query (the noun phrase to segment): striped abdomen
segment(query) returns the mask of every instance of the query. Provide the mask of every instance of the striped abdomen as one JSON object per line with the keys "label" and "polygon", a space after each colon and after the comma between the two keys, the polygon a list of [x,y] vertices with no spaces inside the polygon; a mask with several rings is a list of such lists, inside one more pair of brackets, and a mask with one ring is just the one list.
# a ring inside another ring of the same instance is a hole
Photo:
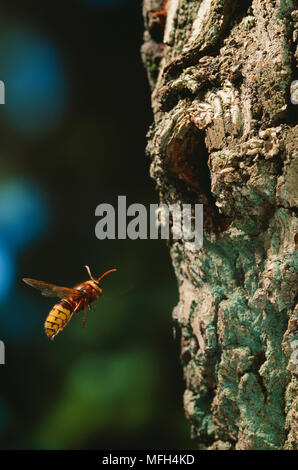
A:
{"label": "striped abdomen", "polygon": [[72,315],[74,309],[77,303],[69,299],[63,299],[54,306],[48,315],[45,322],[45,331],[48,337],[53,338],[57,334],[60,329],[65,327]]}

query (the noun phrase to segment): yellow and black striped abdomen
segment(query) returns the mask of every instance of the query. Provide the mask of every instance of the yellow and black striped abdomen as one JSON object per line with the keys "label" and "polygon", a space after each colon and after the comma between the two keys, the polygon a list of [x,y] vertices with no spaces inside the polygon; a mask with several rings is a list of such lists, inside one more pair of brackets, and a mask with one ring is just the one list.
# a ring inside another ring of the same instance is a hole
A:
{"label": "yellow and black striped abdomen", "polygon": [[45,323],[45,332],[49,338],[53,338],[58,332],[62,328],[68,323],[75,307],[75,302],[67,299],[62,299],[61,301],[54,305],[47,317]]}

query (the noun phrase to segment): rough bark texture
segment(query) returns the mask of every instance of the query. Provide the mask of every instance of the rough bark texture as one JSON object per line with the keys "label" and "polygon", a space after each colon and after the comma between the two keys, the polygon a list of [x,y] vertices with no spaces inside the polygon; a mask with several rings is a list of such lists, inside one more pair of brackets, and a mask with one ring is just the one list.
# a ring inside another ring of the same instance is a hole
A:
{"label": "rough bark texture", "polygon": [[296,298],[297,262],[295,258],[296,226],[298,128],[296,124],[297,108],[290,100],[290,84],[296,78],[298,9],[293,0],[145,0],[143,7],[146,28],[142,53],[152,90],[152,105],[155,119],[148,136],[148,153],[152,161],[151,172],[163,203],[204,203],[204,245],[199,252],[187,251],[183,240],[168,242],[179,286],[180,300],[172,315],[181,328],[181,355],[186,383],[184,406],[200,449],[298,449],[297,408],[298,343]]}

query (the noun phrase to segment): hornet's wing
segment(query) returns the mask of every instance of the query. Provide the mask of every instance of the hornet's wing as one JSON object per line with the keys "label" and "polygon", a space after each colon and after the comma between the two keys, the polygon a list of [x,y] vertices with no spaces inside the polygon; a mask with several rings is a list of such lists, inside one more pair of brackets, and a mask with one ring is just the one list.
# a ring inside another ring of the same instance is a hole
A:
{"label": "hornet's wing", "polygon": [[41,295],[49,297],[68,298],[76,299],[82,296],[82,292],[76,289],[58,286],[53,284],[37,280],[28,278],[24,278],[23,281],[27,284],[41,291]]}

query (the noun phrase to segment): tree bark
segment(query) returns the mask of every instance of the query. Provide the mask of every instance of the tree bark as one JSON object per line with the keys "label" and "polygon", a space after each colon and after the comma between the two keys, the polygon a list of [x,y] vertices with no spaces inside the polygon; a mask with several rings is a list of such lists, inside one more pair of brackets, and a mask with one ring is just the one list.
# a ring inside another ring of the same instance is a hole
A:
{"label": "tree bark", "polygon": [[147,70],[152,92],[154,123],[149,131],[147,152],[151,159],[151,176],[155,179],[161,203],[204,203],[204,244],[199,252],[188,251],[184,240],[170,240],[169,248],[178,282],[180,299],[172,314],[181,329],[181,356],[186,384],[184,399],[185,412],[191,423],[192,433],[201,449],[298,449],[297,406],[298,345],[296,296],[297,292],[297,258],[295,254],[296,232],[298,127],[296,123],[297,104],[291,103],[290,86],[293,80],[297,59],[298,11],[293,0],[144,0],[143,9],[145,29],[142,58]]}

